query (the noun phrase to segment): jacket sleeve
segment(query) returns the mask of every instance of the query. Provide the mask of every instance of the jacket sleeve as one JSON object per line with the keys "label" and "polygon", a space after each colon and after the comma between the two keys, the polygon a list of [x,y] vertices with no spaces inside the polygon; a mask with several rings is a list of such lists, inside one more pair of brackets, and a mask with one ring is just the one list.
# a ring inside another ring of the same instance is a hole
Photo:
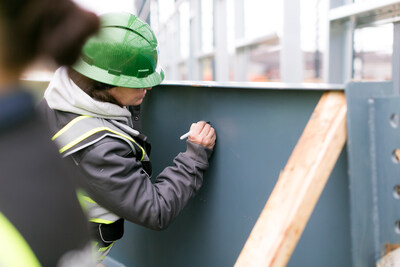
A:
{"label": "jacket sleeve", "polygon": [[130,149],[125,142],[111,138],[106,138],[74,155],[74,159],[83,171],[87,179],[88,193],[97,203],[119,216],[127,220],[144,226],[148,228],[159,230],[167,228],[168,226],[184,207],[192,196],[196,194],[203,182],[203,173],[208,167],[208,160],[213,150],[188,142],[186,152],[178,154],[173,161],[173,165],[164,169],[157,177],[153,184],[142,168],[142,163],[133,156]]}

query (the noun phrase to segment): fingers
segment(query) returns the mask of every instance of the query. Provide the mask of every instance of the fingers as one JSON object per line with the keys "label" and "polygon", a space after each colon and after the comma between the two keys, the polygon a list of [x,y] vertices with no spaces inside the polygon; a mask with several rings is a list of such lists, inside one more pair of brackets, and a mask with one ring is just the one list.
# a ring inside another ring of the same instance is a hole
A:
{"label": "fingers", "polygon": [[209,124],[204,121],[200,121],[196,123],[194,123],[192,124],[190,130],[191,134],[200,134],[204,129],[205,127],[206,129],[206,131],[208,127],[206,126],[210,126]]}
{"label": "fingers", "polygon": [[188,139],[190,142],[198,144],[207,147],[211,149],[215,146],[216,136],[214,128],[209,124],[204,121],[200,121],[192,124],[190,130],[190,135]]}
{"label": "fingers", "polygon": [[206,137],[206,139],[207,139],[211,140],[209,141],[209,145],[208,147],[212,149],[214,147],[216,140],[216,136],[214,128],[210,127],[210,131],[208,133]]}

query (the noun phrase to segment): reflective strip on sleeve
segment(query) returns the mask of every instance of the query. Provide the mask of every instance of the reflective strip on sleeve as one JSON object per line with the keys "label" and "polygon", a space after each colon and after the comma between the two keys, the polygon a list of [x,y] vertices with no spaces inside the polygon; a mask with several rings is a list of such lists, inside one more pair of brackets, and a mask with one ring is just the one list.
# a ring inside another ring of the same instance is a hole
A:
{"label": "reflective strip on sleeve", "polygon": [[112,247],[115,242],[116,241],[112,242],[109,246],[105,247],[102,247],[98,249],[98,251],[103,252]]}
{"label": "reflective strip on sleeve", "polygon": [[120,218],[120,217],[112,213],[106,209],[97,204],[94,200],[87,196],[85,192],[82,190],[77,190],[77,196],[82,208],[86,213],[89,218],[89,221],[97,223],[108,224],[114,223],[114,222]]}
{"label": "reflective strip on sleeve", "polygon": [[[111,136],[119,138],[126,141],[131,147],[134,154],[136,150],[134,146],[135,144],[141,151],[142,155],[140,160],[142,161],[145,157],[145,151],[132,137],[111,123],[104,119],[89,117],[91,116],[79,116],[71,121],[53,136],[51,140],[55,141],[59,148],[59,153],[62,154],[67,151],[69,151],[63,155],[65,156],[77,150],[84,148],[92,143],[97,141],[107,136]],[[99,136],[95,134],[102,133],[104,134]],[[88,140],[86,143],[82,142]],[[81,143],[82,145],[76,146]],[[71,149],[71,151],[67,150]]]}
{"label": "reflective strip on sleeve", "polygon": [[110,245],[106,247],[102,247],[98,248],[97,255],[99,261],[103,261],[110,251],[113,246],[115,242],[115,241],[110,244]]}
{"label": "reflective strip on sleeve", "polygon": [[92,222],[100,224],[111,224],[115,222],[117,220],[109,220],[98,218],[90,218],[89,221]]}
{"label": "reflective strip on sleeve", "polygon": [[90,203],[97,204],[96,202],[89,197],[85,196],[80,196],[83,198],[81,199]]}

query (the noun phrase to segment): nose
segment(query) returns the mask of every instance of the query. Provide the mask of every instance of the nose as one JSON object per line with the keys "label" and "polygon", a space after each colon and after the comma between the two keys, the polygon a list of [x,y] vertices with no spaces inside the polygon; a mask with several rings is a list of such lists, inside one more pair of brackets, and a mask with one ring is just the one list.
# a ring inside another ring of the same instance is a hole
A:
{"label": "nose", "polygon": [[147,90],[145,91],[150,90],[153,88],[151,87],[149,87],[147,88],[143,88],[143,90]]}

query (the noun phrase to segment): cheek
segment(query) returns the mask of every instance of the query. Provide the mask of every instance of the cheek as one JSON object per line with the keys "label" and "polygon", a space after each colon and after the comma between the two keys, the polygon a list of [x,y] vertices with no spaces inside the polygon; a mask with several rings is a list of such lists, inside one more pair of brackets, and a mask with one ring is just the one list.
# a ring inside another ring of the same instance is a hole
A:
{"label": "cheek", "polygon": [[132,99],[138,100],[142,98],[143,97],[143,93],[138,93],[134,92],[136,93],[132,94]]}
{"label": "cheek", "polygon": [[136,91],[136,90],[130,94],[129,99],[131,103],[131,105],[137,105],[141,104],[143,100],[144,94],[142,91]]}

